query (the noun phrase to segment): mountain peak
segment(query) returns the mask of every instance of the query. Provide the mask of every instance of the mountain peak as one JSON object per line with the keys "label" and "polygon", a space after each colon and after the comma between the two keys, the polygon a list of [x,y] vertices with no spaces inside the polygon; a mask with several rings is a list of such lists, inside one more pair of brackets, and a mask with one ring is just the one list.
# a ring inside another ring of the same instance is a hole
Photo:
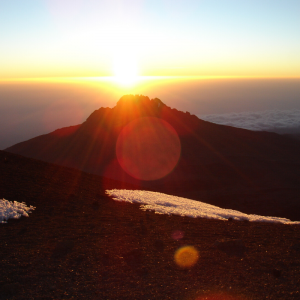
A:
{"label": "mountain peak", "polygon": [[128,94],[130,95],[125,95],[120,98],[115,107],[111,108],[101,108],[93,112],[87,119],[86,123],[92,126],[102,126],[110,128],[115,127],[123,126],[135,119],[142,117],[160,117],[162,110],[168,108],[160,99],[156,98],[150,100],[150,98],[146,96],[142,95],[136,95]]}
{"label": "mountain peak", "polygon": [[141,95],[136,94],[136,95],[129,94],[121,97],[117,103],[116,107],[119,108],[123,107],[122,108],[126,107],[130,108],[135,107],[147,107],[145,106],[151,107],[155,107],[159,108],[160,107],[165,106],[165,105],[160,99],[156,98],[149,100],[151,99],[147,96]]}

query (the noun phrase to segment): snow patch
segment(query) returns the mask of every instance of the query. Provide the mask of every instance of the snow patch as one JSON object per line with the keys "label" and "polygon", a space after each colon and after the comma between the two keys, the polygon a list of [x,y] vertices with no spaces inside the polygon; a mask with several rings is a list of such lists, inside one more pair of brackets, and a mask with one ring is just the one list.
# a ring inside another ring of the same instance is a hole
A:
{"label": "snow patch", "polygon": [[295,222],[285,218],[255,215],[251,214],[246,214],[235,210],[225,209],[202,202],[156,192],[136,190],[122,190],[115,189],[111,190],[106,190],[106,193],[115,200],[141,204],[141,210],[152,210],[159,214],[171,214],[196,218],[198,217],[203,218],[226,220],[230,218],[234,220],[246,220],[254,222],[270,222],[286,224],[300,224],[300,222],[296,221]]}
{"label": "snow patch", "polygon": [[28,207],[23,201],[22,203],[15,201],[9,201],[4,199],[0,200],[0,223],[7,223],[7,220],[13,218],[13,219],[17,219],[21,217],[22,216],[29,217],[29,215],[28,214],[32,212],[31,211],[35,209],[35,207],[31,206]]}

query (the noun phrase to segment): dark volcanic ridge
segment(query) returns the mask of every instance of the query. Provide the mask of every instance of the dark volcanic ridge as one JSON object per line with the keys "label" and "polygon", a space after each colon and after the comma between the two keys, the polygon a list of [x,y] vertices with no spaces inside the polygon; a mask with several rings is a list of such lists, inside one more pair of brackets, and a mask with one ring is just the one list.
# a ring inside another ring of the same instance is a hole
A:
{"label": "dark volcanic ridge", "polygon": [[114,108],[101,108],[93,112],[83,124],[60,129],[55,131],[9,147],[6,151],[17,154],[78,169],[83,171],[134,184],[141,189],[154,190],[205,202],[225,208],[229,208],[252,214],[268,215],[288,218],[292,220],[300,220],[300,141],[274,133],[253,131],[215,124],[198,119],[196,116],[170,108],[157,98],[151,100],[147,97],[139,95],[128,95],[122,97]]}
{"label": "dark volcanic ridge", "polygon": [[[8,220],[8,224],[0,224],[1,237],[0,242],[0,299],[228,299],[233,300],[256,299],[299,299],[300,273],[300,226],[264,223],[225,221],[162,215],[140,210],[138,205],[114,201],[105,194],[105,190],[116,188],[137,189],[134,185],[87,173],[74,169],[48,163],[2,151],[0,151],[0,198],[22,202],[37,207],[29,217],[16,220]],[[179,267],[174,260],[177,250],[189,245],[198,252],[199,258],[193,266],[186,268]]]}

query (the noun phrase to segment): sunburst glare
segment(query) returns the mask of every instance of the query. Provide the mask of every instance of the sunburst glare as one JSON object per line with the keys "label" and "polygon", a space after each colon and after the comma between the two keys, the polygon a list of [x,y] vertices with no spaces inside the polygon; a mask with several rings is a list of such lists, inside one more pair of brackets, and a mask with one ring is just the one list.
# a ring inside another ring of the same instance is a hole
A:
{"label": "sunburst glare", "polygon": [[121,49],[120,52],[115,54],[113,60],[113,66],[114,80],[119,84],[125,86],[131,86],[136,84],[138,80],[138,61],[136,55],[129,50],[131,49]]}

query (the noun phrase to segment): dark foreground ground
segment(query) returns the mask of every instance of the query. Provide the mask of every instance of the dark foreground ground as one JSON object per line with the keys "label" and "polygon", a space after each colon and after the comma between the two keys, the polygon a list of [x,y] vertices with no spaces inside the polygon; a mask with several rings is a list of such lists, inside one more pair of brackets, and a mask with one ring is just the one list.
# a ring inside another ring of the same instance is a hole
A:
{"label": "dark foreground ground", "polygon": [[[7,224],[0,224],[0,299],[227,299],[300,299],[300,225],[287,225],[185,218],[177,216],[158,215],[153,212],[140,211],[138,205],[115,202],[105,195],[105,189],[120,188],[134,188],[115,181],[77,171],[6,153],[0,151],[0,199],[23,201],[28,205],[36,206],[36,210],[27,218],[23,217],[18,220],[9,220]],[[175,250],[185,245],[193,245],[199,251],[199,261],[190,269],[181,269],[174,261]],[[176,240],[172,237],[175,231],[183,232],[183,238]]]}

